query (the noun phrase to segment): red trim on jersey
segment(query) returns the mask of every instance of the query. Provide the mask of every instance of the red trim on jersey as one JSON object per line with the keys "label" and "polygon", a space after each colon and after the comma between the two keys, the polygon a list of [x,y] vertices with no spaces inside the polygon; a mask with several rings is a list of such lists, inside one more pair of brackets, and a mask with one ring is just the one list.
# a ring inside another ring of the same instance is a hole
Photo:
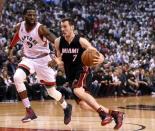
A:
{"label": "red trim on jersey", "polygon": [[13,48],[20,39],[19,36],[19,32],[16,32],[13,37],[13,39],[12,39],[10,44],[10,48]]}
{"label": "red trim on jersey", "polygon": [[23,64],[19,64],[18,67],[22,67],[29,71],[30,73],[30,68],[27,66]]}
{"label": "red trim on jersey", "polygon": [[56,82],[47,82],[43,80],[41,80],[39,81],[47,86],[55,86],[56,84]]}

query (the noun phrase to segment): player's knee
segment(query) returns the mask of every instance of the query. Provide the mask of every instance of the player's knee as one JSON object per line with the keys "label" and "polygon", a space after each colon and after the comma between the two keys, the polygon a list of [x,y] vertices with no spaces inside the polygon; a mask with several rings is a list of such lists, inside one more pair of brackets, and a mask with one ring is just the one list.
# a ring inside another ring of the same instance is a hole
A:
{"label": "player's knee", "polygon": [[62,96],[62,94],[58,91],[56,90],[55,85],[54,87],[46,88],[49,95],[57,101],[61,100]]}
{"label": "player's knee", "polygon": [[25,84],[24,86],[24,81],[26,77],[26,76],[25,72],[21,69],[17,69],[15,75],[14,73],[14,77],[12,78],[14,78],[14,82],[16,86],[17,91],[20,92],[27,90],[26,89]]}
{"label": "player's knee", "polygon": [[15,85],[17,82],[18,84],[18,82],[20,78],[19,77],[21,76],[19,76],[15,73],[13,77]]}
{"label": "player's knee", "polygon": [[80,96],[83,95],[84,91],[84,89],[82,88],[74,88],[73,91],[76,96]]}
{"label": "player's knee", "polygon": [[26,77],[26,76],[25,72],[21,69],[17,69],[15,73],[13,78],[15,83],[15,84],[24,82],[24,81]]}

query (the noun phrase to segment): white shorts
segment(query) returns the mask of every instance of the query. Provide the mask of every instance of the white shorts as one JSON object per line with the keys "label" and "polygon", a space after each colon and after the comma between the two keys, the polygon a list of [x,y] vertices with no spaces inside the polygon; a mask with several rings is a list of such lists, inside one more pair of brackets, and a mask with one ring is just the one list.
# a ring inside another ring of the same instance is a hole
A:
{"label": "white shorts", "polygon": [[32,74],[36,72],[38,80],[42,83],[50,86],[56,85],[55,84],[56,79],[55,81],[56,72],[55,70],[49,67],[48,68],[48,63],[51,59],[52,58],[48,55],[46,56],[41,58],[33,59],[28,58],[24,57],[23,57],[21,62],[20,62],[18,66],[21,67],[22,67],[26,69]]}

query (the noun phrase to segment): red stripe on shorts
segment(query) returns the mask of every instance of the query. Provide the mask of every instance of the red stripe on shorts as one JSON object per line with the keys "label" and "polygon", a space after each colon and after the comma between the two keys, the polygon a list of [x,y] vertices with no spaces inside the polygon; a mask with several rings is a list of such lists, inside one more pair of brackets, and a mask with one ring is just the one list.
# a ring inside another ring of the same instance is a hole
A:
{"label": "red stripe on shorts", "polygon": [[27,66],[23,64],[19,64],[18,67],[22,67],[29,71],[30,73],[30,68]]}
{"label": "red stripe on shorts", "polygon": [[77,87],[83,87],[84,83],[85,80],[88,74],[88,69],[90,68],[87,67],[83,67],[84,72],[80,74],[79,80],[77,82]]}
{"label": "red stripe on shorts", "polygon": [[47,86],[55,86],[56,84],[56,82],[47,82],[43,80],[41,80],[39,81]]}

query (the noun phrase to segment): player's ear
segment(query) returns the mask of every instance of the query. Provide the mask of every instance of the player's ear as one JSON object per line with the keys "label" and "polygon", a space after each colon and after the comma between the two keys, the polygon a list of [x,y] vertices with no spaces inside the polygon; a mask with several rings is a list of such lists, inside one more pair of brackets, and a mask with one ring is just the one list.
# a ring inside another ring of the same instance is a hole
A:
{"label": "player's ear", "polygon": [[74,30],[74,26],[72,24],[71,29]]}
{"label": "player's ear", "polygon": [[23,15],[24,21],[26,18],[26,14]]}

